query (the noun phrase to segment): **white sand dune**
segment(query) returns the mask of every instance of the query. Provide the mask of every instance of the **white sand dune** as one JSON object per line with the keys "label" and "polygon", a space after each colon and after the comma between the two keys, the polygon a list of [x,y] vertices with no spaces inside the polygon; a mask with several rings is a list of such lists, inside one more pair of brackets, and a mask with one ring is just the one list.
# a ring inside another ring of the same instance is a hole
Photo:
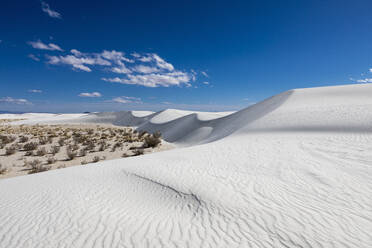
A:
{"label": "white sand dune", "polygon": [[372,246],[372,85],[349,85],[343,86],[292,90],[278,95],[235,113],[207,113],[170,110],[155,113],[137,112],[99,113],[56,120],[51,117],[47,119],[32,118],[19,123],[52,122],[69,122],[112,123],[118,125],[131,125],[151,131],[160,130],[168,141],[187,147],[136,157],[107,161],[87,166],[74,167],[15,178],[0,180],[0,247],[366,247]]}

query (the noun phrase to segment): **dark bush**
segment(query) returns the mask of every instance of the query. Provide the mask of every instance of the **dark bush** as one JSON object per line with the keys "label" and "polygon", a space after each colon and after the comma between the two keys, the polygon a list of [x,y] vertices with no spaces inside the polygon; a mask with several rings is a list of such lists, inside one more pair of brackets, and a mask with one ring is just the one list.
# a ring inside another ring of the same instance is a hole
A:
{"label": "dark bush", "polygon": [[38,145],[38,143],[34,142],[28,142],[30,143],[26,143],[23,147],[24,150],[27,151],[32,151],[36,149],[37,149]]}

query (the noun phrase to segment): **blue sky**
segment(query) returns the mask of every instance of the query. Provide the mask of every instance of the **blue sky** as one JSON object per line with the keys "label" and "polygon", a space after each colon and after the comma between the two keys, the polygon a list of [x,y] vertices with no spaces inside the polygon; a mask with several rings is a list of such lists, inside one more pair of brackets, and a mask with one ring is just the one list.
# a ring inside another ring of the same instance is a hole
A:
{"label": "blue sky", "polygon": [[372,64],[371,1],[160,1],[5,1],[0,6],[0,110],[46,112],[114,111],[121,110],[157,110],[169,108],[216,111],[234,110],[243,108],[262,99],[289,89],[343,84],[372,82]]}

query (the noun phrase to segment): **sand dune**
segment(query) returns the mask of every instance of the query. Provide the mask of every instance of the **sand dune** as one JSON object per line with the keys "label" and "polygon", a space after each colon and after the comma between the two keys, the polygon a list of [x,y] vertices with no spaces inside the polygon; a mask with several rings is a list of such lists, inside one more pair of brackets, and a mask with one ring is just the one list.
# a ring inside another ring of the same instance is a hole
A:
{"label": "sand dune", "polygon": [[101,162],[90,166],[69,168],[15,178],[0,180],[0,247],[367,247],[372,247],[372,241],[372,85],[349,85],[343,86],[292,90],[275,96],[240,111],[232,113],[208,113],[173,110],[167,110],[155,113],[137,111],[89,114],[77,116],[62,116],[31,117],[15,123],[52,123],[61,122],[102,123],[133,126],[150,131],[160,130],[166,140],[179,145],[178,149],[136,157]]}

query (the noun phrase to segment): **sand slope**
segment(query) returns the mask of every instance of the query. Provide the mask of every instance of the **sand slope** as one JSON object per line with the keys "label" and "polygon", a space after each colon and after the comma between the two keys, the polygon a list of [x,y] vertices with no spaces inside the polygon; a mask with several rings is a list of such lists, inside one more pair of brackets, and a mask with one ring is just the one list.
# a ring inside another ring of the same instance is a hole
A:
{"label": "sand slope", "polygon": [[128,112],[96,114],[75,118],[76,121],[99,121],[125,124],[130,122],[140,128],[161,129],[168,139],[189,146],[164,152],[137,157],[108,161],[89,166],[69,168],[16,178],[0,180],[0,247],[372,247],[372,96],[372,85],[351,85],[345,86],[293,90],[283,93],[243,110],[228,115],[208,113],[193,113],[171,110],[155,113],[138,113]]}

